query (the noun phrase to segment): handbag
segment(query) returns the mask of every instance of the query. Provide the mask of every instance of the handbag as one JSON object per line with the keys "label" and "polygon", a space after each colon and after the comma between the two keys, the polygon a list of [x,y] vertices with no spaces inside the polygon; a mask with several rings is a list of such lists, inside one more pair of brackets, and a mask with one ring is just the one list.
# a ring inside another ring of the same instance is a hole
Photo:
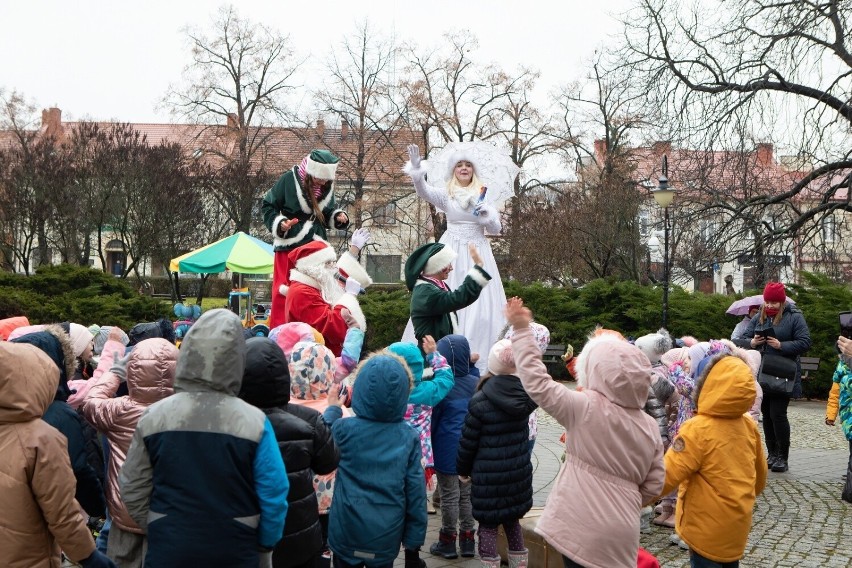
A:
{"label": "handbag", "polygon": [[797,365],[796,361],[773,353],[764,353],[758,375],[758,381],[763,391],[775,394],[784,394],[788,395],[792,394],[795,384],[797,369]]}

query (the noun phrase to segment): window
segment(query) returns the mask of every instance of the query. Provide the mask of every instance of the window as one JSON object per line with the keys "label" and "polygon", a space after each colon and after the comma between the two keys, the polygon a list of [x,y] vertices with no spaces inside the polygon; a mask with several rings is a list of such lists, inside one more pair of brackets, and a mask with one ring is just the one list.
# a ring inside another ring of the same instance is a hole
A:
{"label": "window", "polygon": [[650,233],[651,229],[650,212],[646,209],[640,209],[638,214],[638,218],[637,220],[639,228],[640,235],[644,238],[648,237]]}
{"label": "window", "polygon": [[366,268],[368,273],[375,282],[380,283],[396,283],[400,282],[401,267],[402,259],[401,255],[373,255],[367,254]]}
{"label": "window", "polygon": [[822,229],[823,241],[826,243],[834,243],[838,237],[838,233],[836,220],[833,214],[829,214],[824,217],[822,221]]}
{"label": "window", "polygon": [[718,223],[713,220],[699,220],[699,232],[702,243],[711,243],[717,238],[718,228]]}
{"label": "window", "polygon": [[391,225],[396,224],[397,205],[396,202],[391,202],[378,206],[371,211],[373,223],[377,225]]}

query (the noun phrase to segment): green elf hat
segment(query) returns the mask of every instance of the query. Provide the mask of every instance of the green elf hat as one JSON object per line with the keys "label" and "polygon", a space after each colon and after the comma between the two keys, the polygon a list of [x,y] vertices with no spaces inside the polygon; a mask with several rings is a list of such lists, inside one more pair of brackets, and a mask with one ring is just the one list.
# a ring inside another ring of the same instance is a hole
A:
{"label": "green elf hat", "polygon": [[309,154],[306,167],[306,173],[317,179],[328,180],[334,180],[339,158],[329,151],[320,149],[315,149]]}
{"label": "green elf hat", "polygon": [[404,269],[406,285],[409,291],[412,291],[418,277],[422,274],[436,274],[448,266],[456,259],[457,255],[453,250],[440,243],[427,243],[419,247],[413,251],[406,261]]}

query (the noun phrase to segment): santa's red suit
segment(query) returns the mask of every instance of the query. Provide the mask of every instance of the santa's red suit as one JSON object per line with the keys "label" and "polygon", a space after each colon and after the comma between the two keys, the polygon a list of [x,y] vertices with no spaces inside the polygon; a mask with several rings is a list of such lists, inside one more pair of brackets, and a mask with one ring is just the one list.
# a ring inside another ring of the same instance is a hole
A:
{"label": "santa's red suit", "polygon": [[366,330],[365,318],[355,295],[345,293],[332,305],[327,302],[323,296],[319,282],[299,270],[312,266],[319,266],[337,259],[334,250],[324,241],[314,241],[290,252],[291,262],[295,268],[291,270],[290,285],[287,290],[285,306],[285,322],[304,322],[311,326],[322,334],[326,345],[336,356],[340,356],[348,326],[341,313],[343,309],[348,309],[362,330]]}

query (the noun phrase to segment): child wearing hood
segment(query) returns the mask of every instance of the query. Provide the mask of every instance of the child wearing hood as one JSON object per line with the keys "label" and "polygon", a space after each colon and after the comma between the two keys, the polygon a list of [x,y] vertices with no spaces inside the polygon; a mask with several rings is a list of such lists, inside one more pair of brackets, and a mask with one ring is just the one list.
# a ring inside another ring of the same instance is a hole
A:
{"label": "child wearing hood", "polygon": [[[110,368],[105,373],[99,365],[100,374],[97,379],[90,380],[91,386],[82,405],[82,412],[87,421],[106,437],[109,447],[106,490],[108,509],[112,521],[108,532],[107,555],[123,568],[139,568],[143,566],[147,544],[143,530],[133,521],[121,499],[118,483],[119,472],[124,463],[138,421],[150,405],[173,394],[173,386],[179,350],[174,345],[162,338],[154,338],[142,341],[129,355],[122,356],[124,349],[117,333],[110,336],[118,339],[105,342],[107,346],[121,350],[113,352],[109,359],[102,357],[101,362],[112,361]],[[128,395],[115,398],[119,385],[127,384]]]}
{"label": "child wearing hood", "polygon": [[639,518],[641,506],[660,494],[664,483],[663,446],[656,422],[643,411],[651,382],[651,366],[647,357],[636,347],[610,333],[602,333],[589,340],[578,357],[576,368],[581,391],[573,391],[552,380],[548,373],[528,327],[533,316],[519,298],[511,298],[506,307],[506,317],[516,330],[512,343],[520,379],[529,396],[567,429],[566,457],[536,529],[562,556],[565,567],[604,568],[634,568],[637,564],[639,545]]}
{"label": "child wearing hood", "polygon": [[[454,382],[453,373],[444,357],[438,352],[435,339],[427,335],[422,339],[422,352],[412,343],[400,342],[394,343],[387,347],[389,351],[398,355],[405,360],[413,376],[414,386],[410,394],[404,419],[418,434],[421,443],[422,459],[427,495],[427,511],[432,514],[436,511],[430,507],[432,495],[436,488],[431,433],[432,410],[452,389]],[[431,380],[423,381],[424,359],[434,372]]]}
{"label": "child wearing hood", "polygon": [[448,335],[438,341],[437,350],[447,361],[453,372],[454,384],[448,395],[433,408],[431,437],[436,474],[441,505],[441,526],[438,542],[431,544],[430,553],[449,559],[457,557],[456,541],[457,537],[462,557],[473,557],[475,553],[475,521],[472,514],[470,496],[471,484],[461,482],[456,469],[456,460],[462,428],[470,400],[479,380],[479,372],[471,360],[470,344],[463,335]]}
{"label": "child wearing hood", "polygon": [[[7,568],[29,568],[35,566],[59,566],[61,561],[60,547],[74,561],[84,568],[114,568],[115,564],[96,550],[91,534],[74,496],[74,478],[63,434],[40,419],[48,407],[53,403],[59,380],[59,372],[48,354],[36,346],[20,342],[0,342],[0,452],[3,456],[0,466],[0,475],[3,479],[3,489],[0,493],[0,508],[3,512],[0,531],[0,557]],[[24,368],[25,374],[15,371]]]}
{"label": "child wearing hood", "polygon": [[405,360],[387,349],[370,355],[358,368],[352,391],[352,409],[356,416],[334,422],[332,432],[340,453],[340,461],[336,476],[334,501],[329,520],[329,544],[334,554],[334,566],[340,568],[360,567],[389,568],[393,566],[401,545],[405,547],[405,568],[420,568],[426,565],[419,557],[419,549],[424,543],[427,524],[425,485],[418,434],[403,420],[414,380]]}
{"label": "child wearing hood", "polygon": [[[497,553],[497,534],[499,525],[503,526],[508,542],[508,559],[511,568],[526,568],[528,555],[519,521],[532,508],[532,468],[529,451],[529,416],[538,406],[527,394],[517,375],[511,340],[503,339],[493,345],[489,353],[487,364],[488,373],[483,377],[470,401],[461,436],[457,458],[457,471],[463,482],[472,482],[471,499],[474,518],[479,522],[479,554],[483,568],[500,568],[500,558]],[[533,341],[536,356],[541,359],[540,351]]]}
{"label": "child wearing hood", "polygon": [[744,359],[722,352],[702,363],[695,389],[696,415],[682,426],[665,457],[665,482],[664,493],[679,487],[676,527],[677,532],[690,549],[691,565],[695,567],[724,565],[736,568],[743,555],[752,522],[752,514],[756,498],[765,488],[767,465],[763,454],[761,437],[756,424],[746,413],[755,400],[754,376]]}
{"label": "child wearing hood", "polygon": [[332,438],[330,429],[316,410],[299,404],[291,404],[291,376],[287,360],[278,344],[264,337],[252,337],[246,341],[246,365],[239,397],[262,410],[272,425],[287,471],[289,481],[288,506],[283,538],[274,548],[271,565],[276,568],[315,568],[323,547],[323,538],[313,480],[315,474],[328,474],[338,466],[339,454]]}

